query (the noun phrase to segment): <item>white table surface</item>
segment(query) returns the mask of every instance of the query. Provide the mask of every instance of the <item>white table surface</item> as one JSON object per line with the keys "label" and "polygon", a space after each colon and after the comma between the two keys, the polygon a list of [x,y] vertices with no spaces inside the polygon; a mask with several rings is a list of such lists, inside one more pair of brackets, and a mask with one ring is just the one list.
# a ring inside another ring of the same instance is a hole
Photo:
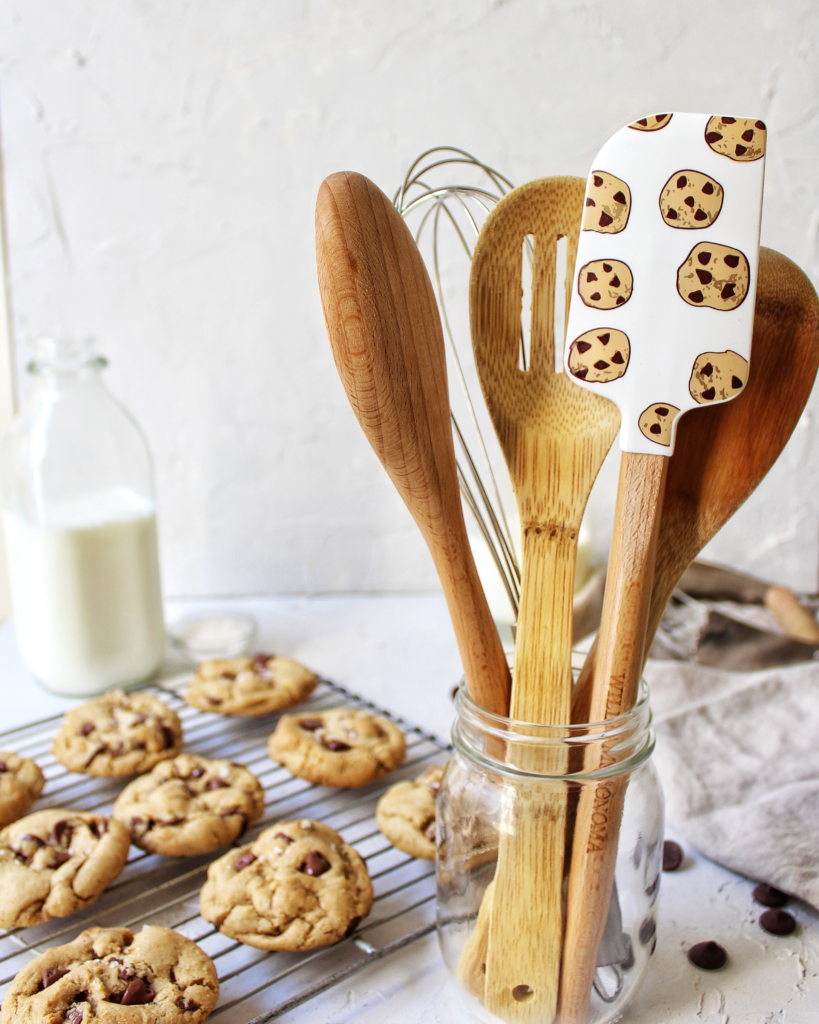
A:
{"label": "white table surface", "polygon": [[[819,912],[793,900],[788,909],[799,921],[796,934],[781,939],[767,934],[755,923],[762,909],[751,901],[752,883],[704,859],[676,835],[688,852],[681,870],[662,875],[657,950],[649,977],[624,1020],[633,1024],[814,1024],[819,1018]],[[462,674],[443,599],[436,596],[342,596],[309,598],[256,598],[167,602],[168,621],[201,611],[239,611],[252,615],[259,624],[258,647],[298,658],[322,674],[446,739],[454,715],[449,693]],[[409,1024],[455,1024],[472,1020],[461,1007],[439,955],[435,936],[429,936],[397,955],[370,966],[337,987],[279,1019],[300,1024],[381,1024],[384,1020]],[[51,715],[78,702],[46,693],[30,678],[17,653],[12,622],[0,627],[0,730]],[[719,941],[729,953],[729,964],[722,972],[705,973],[690,966],[684,953],[693,943],[708,939]],[[161,675],[179,674],[180,662],[169,655]]]}

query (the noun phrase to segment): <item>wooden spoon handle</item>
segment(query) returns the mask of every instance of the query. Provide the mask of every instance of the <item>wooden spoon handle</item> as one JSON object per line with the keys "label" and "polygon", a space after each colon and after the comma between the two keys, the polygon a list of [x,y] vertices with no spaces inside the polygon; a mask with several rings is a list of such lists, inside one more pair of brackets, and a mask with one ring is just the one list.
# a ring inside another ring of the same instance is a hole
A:
{"label": "wooden spoon handle", "polygon": [[436,299],[424,264],[408,228],[388,198],[368,179],[352,172],[331,175],[320,187],[316,210],[316,241],[319,284],[327,329],[338,371],[356,417],[421,531],[435,563],[449,608],[470,693],[481,706],[500,714],[508,714],[509,673],[503,649],[474,565],[464,523],[451,430],[444,341]]}
{"label": "wooden spoon handle", "polygon": [[[608,575],[590,706],[592,723],[610,719],[632,708],[636,700],[642,667],[658,533],[668,461],[663,455],[622,454]],[[579,797],[570,861],[560,993],[560,1024],[586,1024],[599,946],[605,926],[616,861],[618,835],[627,780],[618,777],[583,786]],[[616,756],[603,747],[587,754],[583,769],[589,772],[616,762]]]}

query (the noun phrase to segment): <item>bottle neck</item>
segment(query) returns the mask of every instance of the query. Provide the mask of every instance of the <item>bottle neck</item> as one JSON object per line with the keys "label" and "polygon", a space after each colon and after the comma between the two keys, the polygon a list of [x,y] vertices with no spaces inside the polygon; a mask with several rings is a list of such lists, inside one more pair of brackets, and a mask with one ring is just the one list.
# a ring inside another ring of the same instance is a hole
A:
{"label": "bottle neck", "polygon": [[35,358],[27,365],[27,370],[37,380],[53,383],[64,382],[71,380],[90,380],[98,378],[99,374],[107,365],[107,360],[96,351],[96,347],[93,337],[64,337],[39,339],[35,344]]}

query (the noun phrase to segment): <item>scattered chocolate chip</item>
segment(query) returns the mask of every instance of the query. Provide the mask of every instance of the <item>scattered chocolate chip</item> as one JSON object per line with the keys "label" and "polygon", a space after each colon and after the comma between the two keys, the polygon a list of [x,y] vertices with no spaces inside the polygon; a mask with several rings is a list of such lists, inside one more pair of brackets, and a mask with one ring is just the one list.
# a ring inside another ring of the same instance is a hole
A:
{"label": "scattered chocolate chip", "polygon": [[53,838],[53,842],[57,845],[65,847],[69,846],[73,835],[74,827],[72,823],[67,820],[63,819],[55,824],[51,832]]}
{"label": "scattered chocolate chip", "polygon": [[591,348],[591,344],[585,341],[579,341],[576,346],[578,353],[583,354]]}
{"label": "scattered chocolate chip", "polygon": [[713,400],[716,394],[714,386],[702,392],[701,396],[704,400],[709,401]]}
{"label": "scattered chocolate chip", "polygon": [[678,188],[684,188],[687,184],[687,177],[683,175],[678,177],[676,184]]}
{"label": "scattered chocolate chip", "polygon": [[755,123],[755,127],[759,130],[763,131],[767,130],[764,122],[758,119]]}
{"label": "scattered chocolate chip", "polygon": [[275,834],[275,838],[279,839],[289,845],[293,843],[294,839],[288,835],[282,832],[280,832]]}
{"label": "scattered chocolate chip", "polygon": [[250,851],[247,851],[238,858],[234,863],[234,870],[238,872],[247,867],[257,859],[256,855]]}
{"label": "scattered chocolate chip", "polygon": [[662,429],[660,425],[655,423],[649,427],[650,432],[656,435],[661,433]]}
{"label": "scattered chocolate chip", "polygon": [[706,251],[701,251],[698,255],[698,260],[701,265],[706,265],[710,262],[712,254]]}
{"label": "scattered chocolate chip", "polygon": [[603,182],[603,178],[598,175],[594,175],[593,180],[595,186],[598,187],[602,186]]}
{"label": "scattered chocolate chip", "polygon": [[58,850],[54,850],[51,855],[51,863],[47,866],[54,868],[59,867],[71,859],[70,854],[66,851]]}
{"label": "scattered chocolate chip", "polygon": [[344,752],[352,749],[350,745],[340,740],[322,738],[322,745],[328,750],[334,752]]}
{"label": "scattered chocolate chip", "polygon": [[710,182],[706,182],[702,187],[701,192],[706,195],[711,195],[715,193],[714,185]]}
{"label": "scattered chocolate chip", "polygon": [[640,943],[645,946],[649,944],[656,934],[656,920],[652,917],[647,917],[641,923],[638,934]]}
{"label": "scattered chocolate chip", "polygon": [[640,119],[635,123],[642,125],[643,127],[647,127],[648,123],[646,118],[642,118],[644,119]]}
{"label": "scattered chocolate chip", "polygon": [[750,143],[753,139],[755,134],[753,129],[748,129],[742,133],[741,138],[745,141]]}
{"label": "scattered chocolate chip", "polygon": [[707,133],[705,137],[707,142],[711,144],[715,143],[721,140],[723,137],[720,133],[713,131]]}
{"label": "scattered chocolate chip", "polygon": [[731,381],[731,386],[735,389],[739,389],[743,387],[743,383],[741,379],[740,379],[735,375],[733,375]]}
{"label": "scattered chocolate chip", "polygon": [[80,726],[78,730],[78,734],[82,736],[86,736],[95,730],[95,726],[91,723],[85,723]]}
{"label": "scattered chocolate chip", "polygon": [[701,303],[704,299],[703,293],[699,289],[689,293],[688,298],[689,302]]}
{"label": "scattered chocolate chip", "polygon": [[204,787],[206,791],[211,791],[222,788],[230,788],[230,784],[224,780],[214,777],[212,777],[207,780]]}
{"label": "scattered chocolate chip", "polygon": [[156,993],[141,978],[135,978],[130,982],[122,996],[121,1005],[142,1005],[151,1002],[154,998]]}
{"label": "scattered chocolate chip", "polygon": [[178,1008],[184,1011],[191,1012],[200,1009],[200,1004],[191,999],[187,999],[183,996],[181,996],[176,999],[175,1004]]}
{"label": "scattered chocolate chip", "polygon": [[694,219],[697,221],[702,221],[707,219],[707,214],[702,210],[697,210],[694,215]]}
{"label": "scattered chocolate chip", "polygon": [[713,372],[713,365],[709,362],[702,368],[701,373],[705,376],[711,376]]}
{"label": "scattered chocolate chip", "polygon": [[125,981],[129,981],[134,978],[134,971],[132,967],[128,965],[124,965],[119,969],[118,974],[119,979]]}
{"label": "scattered chocolate chip", "polygon": [[106,818],[103,817],[94,819],[90,824],[90,829],[97,839],[99,839],[108,832],[108,822]]}
{"label": "scattered chocolate chip", "polygon": [[599,301],[601,297],[601,296],[599,292],[595,292],[591,294],[590,299],[593,301]]}
{"label": "scattered chocolate chip", "polygon": [[760,926],[768,933],[780,936],[786,936],[792,934],[796,928],[796,920],[791,914],[784,910],[780,909],[768,909],[760,915],[759,922]]}
{"label": "scattered chocolate chip", "polygon": [[669,409],[661,406],[657,406],[655,410],[656,414],[661,416],[665,416],[669,414]]}
{"label": "scattered chocolate chip", "polygon": [[307,718],[299,720],[299,724],[301,728],[307,731],[315,731],[323,726],[323,720],[320,718]]}
{"label": "scattered chocolate chip", "polygon": [[736,268],[738,265],[740,260],[739,256],[735,255],[727,255],[723,258],[726,265],[732,268]]}
{"label": "scattered chocolate chip", "polygon": [[737,144],[735,147],[735,155],[739,157],[744,155],[747,151],[747,147]]}
{"label": "scattered chocolate chip", "polygon": [[610,339],[610,332],[606,332],[597,336],[598,339],[604,346],[607,345]]}
{"label": "scattered chocolate chip", "polygon": [[618,350],[612,355],[611,360],[612,363],[619,365],[623,364],[625,360],[620,351]]}
{"label": "scattered chocolate chip", "polygon": [[606,227],[613,223],[613,218],[609,215],[604,212],[602,212],[599,219],[599,227]]}
{"label": "scattered chocolate chip", "polygon": [[689,196],[685,198],[684,202],[689,208],[693,208],[695,204],[694,196]]}
{"label": "scattered chocolate chip", "polygon": [[595,207],[596,205],[595,201],[591,198],[590,197],[585,199],[585,206],[588,207]]}
{"label": "scattered chocolate chip", "polygon": [[234,680],[237,678],[237,674],[238,673],[226,670],[221,673],[221,677],[230,680]]}
{"label": "scattered chocolate chip", "polygon": [[45,989],[49,987],[61,978],[69,973],[69,969],[53,967],[43,969],[41,973],[41,989]]}
{"label": "scattered chocolate chip", "polygon": [[678,214],[673,208],[669,208],[666,212],[665,216],[667,220],[674,220],[678,219]]}
{"label": "scattered chocolate chip", "polygon": [[609,273],[612,269],[612,265],[604,262],[603,264],[603,268],[604,272]]}
{"label": "scattered chocolate chip", "polygon": [[582,380],[585,380],[588,374],[588,368],[584,367],[577,370],[573,371],[573,375]]}
{"label": "scattered chocolate chip", "polygon": [[683,851],[679,844],[671,840],[665,840],[663,844],[662,866],[662,870],[667,872],[676,871],[682,864],[684,857]]}
{"label": "scattered chocolate chip", "polygon": [[354,933],[360,923],[362,919],[361,917],[354,917],[350,922],[347,929],[345,933],[345,937],[348,937]]}
{"label": "scattered chocolate chip", "polygon": [[602,371],[608,368],[610,364],[604,360],[598,360],[593,364],[595,369]]}
{"label": "scattered chocolate chip", "polygon": [[301,872],[310,876],[316,877],[321,875],[330,869],[331,865],[319,851],[314,850],[309,853],[305,861],[300,869]]}
{"label": "scattered chocolate chip", "polygon": [[620,276],[614,275],[609,282],[610,286],[615,288],[620,287],[621,283]]}
{"label": "scattered chocolate chip", "polygon": [[63,1019],[64,1024],[81,1024],[84,1018],[84,1008],[76,1003],[72,1003],[68,1008]]}
{"label": "scattered chocolate chip", "polygon": [[721,298],[724,300],[731,298],[735,293],[736,289],[734,284],[728,282],[723,288],[721,292]]}
{"label": "scattered chocolate chip", "polygon": [[704,286],[710,283],[712,279],[712,275],[709,271],[697,269],[696,273],[699,280]]}
{"label": "scattered chocolate chip", "polygon": [[724,967],[728,958],[725,949],[716,942],[710,940],[693,945],[688,951],[687,956],[692,965],[703,970],[718,970]]}
{"label": "scattered chocolate chip", "polygon": [[31,834],[26,834],[21,838],[20,843],[33,844],[35,849],[45,845],[45,842],[38,836]]}
{"label": "scattered chocolate chip", "polygon": [[627,203],[627,199],[622,191],[617,191],[613,196],[613,200],[619,204],[624,205]]}
{"label": "scattered chocolate chip", "polygon": [[587,272],[587,283],[595,282],[599,279],[596,274],[592,272]]}
{"label": "scattered chocolate chip", "polygon": [[616,300],[616,305],[618,305],[622,304],[626,301],[624,297],[622,296],[618,296]]}
{"label": "scattered chocolate chip", "polygon": [[176,737],[172,729],[167,726],[161,726],[160,729],[163,740],[163,744],[165,748],[172,748],[176,743]]}
{"label": "scattered chocolate chip", "polygon": [[665,114],[657,114],[655,115],[655,119],[658,124],[664,120],[665,120],[668,115],[664,113]]}
{"label": "scattered chocolate chip", "polygon": [[785,906],[789,899],[789,895],[765,883],[761,883],[753,889],[752,895],[754,900],[761,905],[772,908],[779,908]]}
{"label": "scattered chocolate chip", "polygon": [[213,706],[217,706],[221,704],[222,700],[218,698],[207,696],[206,699],[209,704]]}

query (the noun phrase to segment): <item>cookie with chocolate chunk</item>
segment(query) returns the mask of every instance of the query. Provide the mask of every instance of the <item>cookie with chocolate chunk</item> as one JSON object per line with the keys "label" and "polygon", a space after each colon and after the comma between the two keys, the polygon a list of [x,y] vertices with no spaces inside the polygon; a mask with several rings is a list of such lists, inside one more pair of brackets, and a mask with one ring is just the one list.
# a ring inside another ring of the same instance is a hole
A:
{"label": "cookie with chocolate chunk", "polygon": [[584,213],[582,223],[582,230],[612,234],[622,232],[627,224],[631,208],[631,195],[628,185],[616,176],[605,171],[594,170],[589,177],[586,193]]}
{"label": "cookie with chocolate chunk", "polygon": [[650,406],[640,415],[638,423],[641,433],[650,440],[665,446],[670,446],[673,421],[680,412],[679,408],[667,403],[658,403]]}
{"label": "cookie with chocolate chunk", "polygon": [[130,844],[128,832],[119,822],[105,816],[62,809],[50,809],[36,812],[18,820],[0,832],[0,928],[30,927],[56,917],[64,917],[93,902],[119,874],[127,860]]}
{"label": "cookie with chocolate chunk", "polygon": [[633,288],[633,276],[629,267],[624,261],[612,260],[594,260],[583,266],[578,274],[578,292],[584,304],[589,307],[606,310],[613,309],[625,304],[630,299]]}
{"label": "cookie with chocolate chunk", "polygon": [[169,856],[188,856],[210,852],[237,839],[262,814],[264,807],[264,791],[258,779],[242,765],[188,754],[182,754],[171,760],[162,761],[149,773],[134,780],[121,792],[114,805],[114,817],[127,828],[134,843],[144,850]]}
{"label": "cookie with chocolate chunk", "polygon": [[689,384],[689,390],[693,398],[700,404],[707,404],[727,400],[734,397],[743,389],[748,378],[749,364],[742,356],[731,350],[720,352],[706,352],[698,356],[694,364]]}
{"label": "cookie with chocolate chunk", "polygon": [[436,804],[445,766],[433,764],[414,780],[403,780],[390,787],[379,800],[376,809],[376,822],[381,832],[394,847],[412,856],[433,861],[436,854]]}
{"label": "cookie with chocolate chunk", "polygon": [[630,356],[630,345],[628,337],[624,332],[609,328],[601,328],[586,332],[573,341],[570,347],[568,359],[569,369],[573,376],[588,382],[607,383],[622,377],[626,371]]}
{"label": "cookie with chocolate chunk", "polygon": [[70,943],[52,948],[25,965],[14,978],[2,1004],[2,1024],[150,1024],[203,1024],[216,1004],[220,987],[213,962],[192,940],[164,927],[146,926],[137,935],[125,928],[88,928]]}
{"label": "cookie with chocolate chunk", "polygon": [[647,132],[653,132],[661,129],[667,126],[673,115],[669,114],[656,114],[639,119],[627,127],[640,131]]}
{"label": "cookie with chocolate chunk", "polygon": [[176,713],[155,696],[144,692],[131,692],[115,689],[66,713],[53,743],[52,754],[71,771],[98,776],[119,777],[147,771],[160,761],[176,756],[182,747],[182,726]]}
{"label": "cookie with chocolate chunk", "polygon": [[253,657],[241,657],[226,659],[211,659],[200,664],[184,697],[188,704],[201,710],[236,716],[255,716],[286,709],[307,699],[317,684],[317,675],[301,663],[287,657],[259,652]]}
{"label": "cookie with chocolate chunk", "polygon": [[752,162],[764,156],[766,147],[766,126],[763,121],[752,118],[738,118],[713,116],[708,120],[705,131],[705,141],[714,152],[739,162]]}
{"label": "cookie with chocolate chunk", "polygon": [[747,258],[740,250],[714,242],[703,242],[696,245],[678,270],[677,279],[677,289],[682,299],[691,305],[726,311],[735,309],[745,300],[750,282],[750,271]]}
{"label": "cookie with chocolate chunk", "polygon": [[669,178],[661,191],[659,200],[660,210],[664,221],[671,227],[679,229],[700,229],[708,227],[715,222],[720,213],[723,201],[723,188],[715,179],[699,171],[685,169],[676,172]]}
{"label": "cookie with chocolate chunk", "polygon": [[39,767],[33,760],[20,756],[14,752],[0,751],[0,828],[4,827],[29,811],[42,791],[45,783],[44,775]]}
{"label": "cookie with chocolate chunk", "polygon": [[330,710],[302,714],[283,715],[268,740],[268,751],[271,759],[285,766],[292,774],[317,784],[342,787],[365,785],[391,771],[402,762],[405,752],[405,740],[402,730],[388,719],[365,711],[346,708],[335,708]]}
{"label": "cookie with chocolate chunk", "polygon": [[200,915],[226,935],[248,945],[265,950],[305,951],[332,944],[351,934],[373,906],[373,889],[365,863],[356,851],[332,828],[316,820],[280,821],[263,831],[254,843],[232,850],[211,864],[200,897]]}

